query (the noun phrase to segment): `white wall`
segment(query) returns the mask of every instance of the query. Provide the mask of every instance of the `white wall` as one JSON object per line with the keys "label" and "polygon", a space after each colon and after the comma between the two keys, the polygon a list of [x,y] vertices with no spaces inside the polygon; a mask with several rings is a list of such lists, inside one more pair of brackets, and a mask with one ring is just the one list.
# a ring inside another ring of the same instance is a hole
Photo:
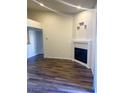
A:
{"label": "white wall", "polygon": [[97,62],[96,64],[97,51],[97,26],[96,28],[97,24],[97,17],[96,10],[97,9],[93,10],[92,17],[93,18],[92,21],[92,32],[93,30],[92,37],[92,61],[91,66],[93,74],[96,74],[96,66]]}
{"label": "white wall", "polygon": [[50,12],[46,12],[32,11],[28,11],[28,17],[35,20],[40,22],[42,26],[44,33],[44,53],[45,55],[44,56],[49,58],[53,57],[52,58],[56,57],[54,58],[59,58],[72,59],[72,35],[73,21],[73,17],[69,15],[61,15]]}
{"label": "white wall", "polygon": [[[73,31],[74,35],[73,33],[73,39],[91,39],[91,49],[89,50],[91,50],[90,65],[91,68],[93,73],[95,72],[95,64],[96,50],[96,10],[95,9],[91,10],[82,12],[79,13],[74,16],[74,26]],[[77,29],[77,25],[78,27],[80,22],[85,22],[83,23],[87,25],[87,29],[81,28],[78,30]]]}
{"label": "white wall", "polygon": [[[92,12],[90,11],[83,11],[85,12],[81,12],[75,15],[74,18],[74,38],[77,39],[84,39],[87,38],[85,39],[91,38],[92,30],[92,22],[91,24],[92,20]],[[82,26],[79,27],[83,27],[78,30],[77,29],[77,25],[78,27],[80,22],[84,22],[85,25],[87,25],[87,29],[83,29],[85,28]]]}

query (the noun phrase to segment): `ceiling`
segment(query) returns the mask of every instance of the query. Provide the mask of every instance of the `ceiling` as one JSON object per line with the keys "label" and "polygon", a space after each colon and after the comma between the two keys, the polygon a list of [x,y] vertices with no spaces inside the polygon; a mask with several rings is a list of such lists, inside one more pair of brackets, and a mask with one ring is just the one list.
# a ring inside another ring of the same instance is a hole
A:
{"label": "ceiling", "polygon": [[[82,9],[78,9],[75,7],[74,7],[70,5],[81,6],[82,8],[91,9],[92,9],[96,7],[96,4],[97,0],[36,0],[42,3],[46,6],[55,10],[62,13],[74,14],[79,12],[84,10]],[[46,11],[52,11],[48,9],[43,7],[44,6],[41,6],[33,1],[34,0],[27,0],[27,8],[30,10]],[[63,1],[67,4],[62,3]]]}

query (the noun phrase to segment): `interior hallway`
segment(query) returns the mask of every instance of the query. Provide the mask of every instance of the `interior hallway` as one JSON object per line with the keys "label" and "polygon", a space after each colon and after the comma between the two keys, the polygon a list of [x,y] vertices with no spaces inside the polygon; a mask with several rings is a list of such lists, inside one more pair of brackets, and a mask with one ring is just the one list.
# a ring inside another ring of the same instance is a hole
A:
{"label": "interior hallway", "polygon": [[27,84],[28,89],[28,93],[94,93],[93,88],[93,76],[91,70],[75,62],[69,61],[71,60],[54,59],[45,59],[41,58],[42,55],[34,57],[29,60],[28,61],[28,66],[27,64],[28,72],[28,86]]}

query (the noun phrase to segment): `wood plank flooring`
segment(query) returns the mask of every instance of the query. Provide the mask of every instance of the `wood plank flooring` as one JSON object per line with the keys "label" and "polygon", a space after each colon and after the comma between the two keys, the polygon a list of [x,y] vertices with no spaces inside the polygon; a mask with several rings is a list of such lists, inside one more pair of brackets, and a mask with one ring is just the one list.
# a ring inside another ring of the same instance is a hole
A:
{"label": "wood plank flooring", "polygon": [[69,61],[71,60],[49,59],[40,59],[37,56],[36,60],[32,60],[35,62],[33,62],[30,60],[28,60],[27,69],[28,75],[27,88],[27,93],[94,93],[93,86],[93,78],[91,70],[75,62]]}

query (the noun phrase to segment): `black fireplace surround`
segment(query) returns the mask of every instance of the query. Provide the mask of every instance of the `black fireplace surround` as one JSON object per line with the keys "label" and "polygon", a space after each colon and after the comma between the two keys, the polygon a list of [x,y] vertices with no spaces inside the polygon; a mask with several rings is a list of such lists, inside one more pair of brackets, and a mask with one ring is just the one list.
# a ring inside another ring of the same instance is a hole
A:
{"label": "black fireplace surround", "polygon": [[74,55],[75,59],[80,61],[86,64],[87,64],[87,49],[77,48],[75,47],[74,51]]}

